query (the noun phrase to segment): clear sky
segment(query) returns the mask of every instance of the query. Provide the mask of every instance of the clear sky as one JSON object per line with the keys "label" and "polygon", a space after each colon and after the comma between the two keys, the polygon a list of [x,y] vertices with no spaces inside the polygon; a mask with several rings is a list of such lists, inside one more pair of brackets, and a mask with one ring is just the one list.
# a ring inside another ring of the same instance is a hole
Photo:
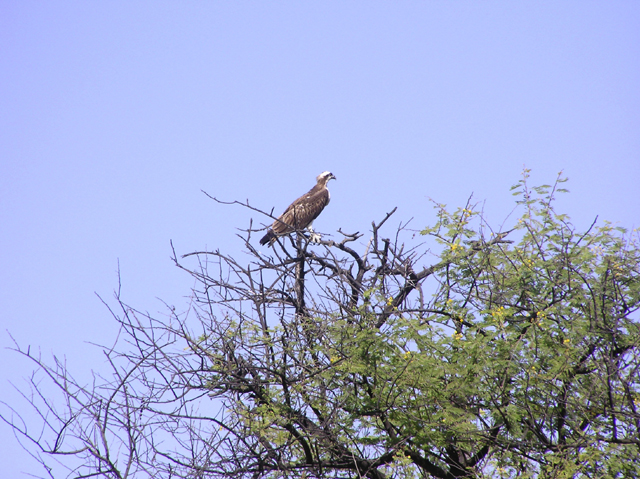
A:
{"label": "clear sky", "polygon": [[[250,215],[238,207],[223,207],[210,201],[201,190],[225,200],[249,200],[252,205],[278,213],[313,185],[316,174],[329,169],[339,178],[329,184],[333,200],[314,226],[319,232],[367,231],[371,222],[398,205],[397,221],[412,219],[416,229],[435,221],[430,199],[461,207],[471,193],[483,204],[489,220],[499,227],[514,205],[508,188],[519,180],[523,166],[532,169],[532,184],[550,183],[563,169],[571,192],[558,205],[585,229],[597,215],[626,227],[640,227],[640,1],[541,1],[330,1],[316,2],[172,1],[0,1],[0,264],[0,400],[20,405],[8,381],[20,385],[32,366],[3,348],[12,345],[8,332],[22,345],[65,357],[77,377],[90,379],[90,370],[106,371],[103,357],[91,343],[111,343],[117,329],[95,292],[112,305],[119,261],[124,299],[137,308],[155,313],[164,311],[162,300],[184,309],[191,281],[170,263],[170,239],[180,254],[206,248],[239,251],[236,228],[247,228]],[[14,443],[9,428],[0,423],[0,461],[3,477],[19,477],[18,472],[40,472]]]}

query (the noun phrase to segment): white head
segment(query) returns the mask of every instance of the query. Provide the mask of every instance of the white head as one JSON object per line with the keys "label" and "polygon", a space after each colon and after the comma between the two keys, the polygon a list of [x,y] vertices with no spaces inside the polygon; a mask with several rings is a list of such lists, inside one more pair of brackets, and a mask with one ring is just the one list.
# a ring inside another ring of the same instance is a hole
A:
{"label": "white head", "polygon": [[326,184],[329,180],[333,179],[337,179],[336,178],[332,173],[328,171],[324,171],[324,172],[317,176],[317,179],[318,183],[322,183]]}

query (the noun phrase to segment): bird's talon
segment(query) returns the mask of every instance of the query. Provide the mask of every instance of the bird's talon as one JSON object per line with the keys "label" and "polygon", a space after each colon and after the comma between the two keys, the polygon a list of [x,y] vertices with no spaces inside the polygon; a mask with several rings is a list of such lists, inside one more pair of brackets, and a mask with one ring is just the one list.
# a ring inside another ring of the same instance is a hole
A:
{"label": "bird's talon", "polygon": [[319,243],[321,240],[321,235],[317,233],[311,233],[310,236],[310,242],[315,243]]}

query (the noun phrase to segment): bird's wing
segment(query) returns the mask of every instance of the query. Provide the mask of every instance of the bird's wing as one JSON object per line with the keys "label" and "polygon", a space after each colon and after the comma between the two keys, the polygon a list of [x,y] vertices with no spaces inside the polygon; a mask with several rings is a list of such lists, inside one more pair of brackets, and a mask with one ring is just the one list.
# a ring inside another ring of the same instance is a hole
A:
{"label": "bird's wing", "polygon": [[275,233],[279,235],[286,234],[296,230],[304,229],[314,221],[329,202],[329,194],[328,189],[324,188],[318,191],[313,190],[294,201],[277,220],[273,223],[272,228]]}

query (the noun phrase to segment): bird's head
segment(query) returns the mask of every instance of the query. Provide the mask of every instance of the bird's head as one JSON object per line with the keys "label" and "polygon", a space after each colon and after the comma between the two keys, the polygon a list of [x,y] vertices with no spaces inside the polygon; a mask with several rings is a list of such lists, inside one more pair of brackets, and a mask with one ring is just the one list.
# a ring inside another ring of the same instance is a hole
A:
{"label": "bird's head", "polygon": [[327,171],[325,171],[318,175],[317,179],[318,183],[322,183],[327,184],[329,180],[333,179],[337,179],[336,178],[331,172]]}

